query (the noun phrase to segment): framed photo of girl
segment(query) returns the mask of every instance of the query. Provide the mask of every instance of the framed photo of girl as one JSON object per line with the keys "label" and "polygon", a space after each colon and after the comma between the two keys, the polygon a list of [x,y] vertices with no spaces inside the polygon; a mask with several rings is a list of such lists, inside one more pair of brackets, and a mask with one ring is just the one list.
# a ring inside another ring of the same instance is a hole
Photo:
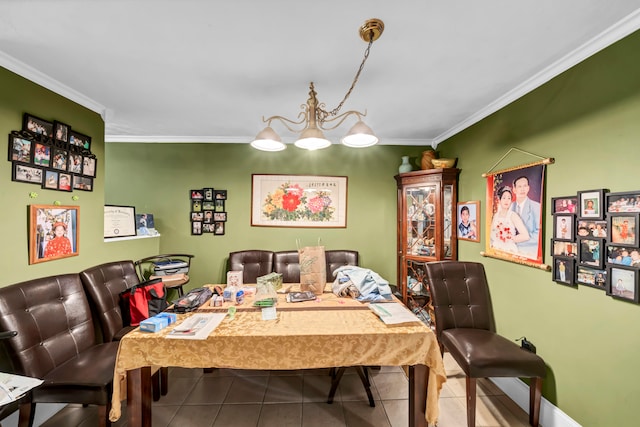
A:
{"label": "framed photo of girl", "polygon": [[553,273],[553,280],[558,283],[571,286],[575,284],[574,279],[574,259],[567,257],[553,257],[554,262]]}
{"label": "framed photo of girl", "polygon": [[29,265],[79,255],[79,206],[35,205],[29,205]]}
{"label": "framed photo of girl", "polygon": [[601,189],[596,190],[580,191],[579,190],[578,195],[579,210],[578,215],[581,219],[589,218],[602,220],[604,217],[604,194],[607,190]]}
{"label": "framed photo of girl", "polygon": [[575,236],[574,229],[575,219],[574,215],[553,214],[554,232],[554,240],[575,241]]}
{"label": "framed photo of girl", "polygon": [[636,304],[640,302],[638,285],[638,275],[640,271],[637,269],[619,266],[609,266],[607,269],[609,279],[606,290],[606,293],[614,298],[628,301],[636,303]]}
{"label": "framed photo of girl", "polygon": [[629,213],[627,214],[611,214],[608,216],[609,242],[613,244],[632,246],[638,246],[638,235],[637,231],[638,223],[638,213]]}
{"label": "framed photo of girl", "polygon": [[478,226],[480,209],[480,201],[469,201],[465,202],[459,202],[457,205],[457,238],[459,239],[472,241],[476,242],[480,242],[480,230]]}

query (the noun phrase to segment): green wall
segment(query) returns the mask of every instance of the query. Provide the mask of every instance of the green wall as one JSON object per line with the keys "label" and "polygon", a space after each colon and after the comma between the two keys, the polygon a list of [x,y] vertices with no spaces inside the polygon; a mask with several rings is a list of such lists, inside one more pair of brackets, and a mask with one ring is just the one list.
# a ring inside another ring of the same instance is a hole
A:
{"label": "green wall", "polygon": [[[94,192],[74,191],[70,193],[42,189],[36,185],[11,181],[12,169],[7,156],[0,163],[0,192],[4,206],[0,211],[0,223],[4,224],[0,259],[2,274],[0,278],[0,287],[33,278],[64,273],[73,273],[103,262],[125,259],[139,259],[142,254],[158,249],[158,239],[148,239],[129,242],[119,242],[103,243],[103,215],[105,174],[104,149],[104,123],[99,115],[69,100],[0,67],[0,134],[7,135],[12,131],[21,129],[23,113],[27,112],[48,121],[58,120],[71,126],[74,130],[92,137],[92,151],[98,158],[97,177],[94,181]],[[58,201],[63,205],[79,206],[79,256],[29,265],[27,237],[28,227],[28,204],[51,205]],[[8,155],[8,137],[4,137],[4,156]],[[30,198],[31,192],[37,192],[37,198]],[[78,196],[78,200],[72,200],[72,196]]]}
{"label": "green wall", "polygon": [[[480,200],[484,208],[486,181],[481,175],[486,172],[535,161],[533,157],[513,152],[495,169],[494,164],[512,148],[555,159],[555,163],[547,167],[544,226],[545,263],[552,265],[549,243],[552,236],[551,197],[575,195],[577,191],[605,188],[615,192],[640,190],[640,174],[638,170],[640,123],[640,61],[640,33],[635,33],[559,76],[540,88],[438,146],[441,153],[459,158],[458,166],[463,170],[459,186],[459,200]],[[637,426],[635,405],[640,394],[640,375],[636,366],[640,357],[640,306],[613,299],[600,290],[583,286],[573,288],[557,284],[551,280],[551,273],[495,259],[482,257],[480,253],[485,247],[487,232],[482,215],[482,243],[460,242],[458,249],[459,259],[479,261],[486,266],[499,331],[506,336],[515,339],[524,335],[533,342],[548,365],[549,375],[543,390],[544,396],[583,426]]]}
{"label": "green wall", "polygon": [[[134,205],[137,212],[153,213],[156,227],[161,232],[160,249],[163,253],[191,253],[195,255],[192,265],[190,287],[198,286],[204,283],[224,283],[226,276],[226,262],[229,252],[246,249],[290,250],[296,248],[296,238],[305,245],[313,245],[320,239],[327,249],[353,249],[360,252],[361,264],[379,273],[392,283],[396,283],[396,183],[394,178],[403,155],[413,156],[414,164],[423,147],[378,146],[360,150],[341,146],[333,146],[324,150],[309,152],[291,146],[282,152],[268,153],[255,150],[247,144],[154,144],[106,143],[106,154],[109,167],[106,189],[107,204]],[[257,227],[251,227],[251,173],[274,174],[339,175],[348,177],[347,227],[334,229]],[[222,236],[208,234],[190,236],[190,189],[209,187],[227,190],[226,208],[228,215],[226,234]]]}

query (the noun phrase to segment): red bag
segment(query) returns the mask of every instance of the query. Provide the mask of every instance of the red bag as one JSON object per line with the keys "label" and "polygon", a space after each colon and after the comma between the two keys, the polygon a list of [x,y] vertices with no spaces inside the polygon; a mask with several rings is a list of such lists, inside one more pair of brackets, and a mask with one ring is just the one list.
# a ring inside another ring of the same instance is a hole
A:
{"label": "red bag", "polygon": [[168,306],[166,298],[166,290],[161,278],[155,279],[140,283],[125,291],[120,294],[121,307],[124,325],[138,326],[141,321],[154,316],[165,310]]}

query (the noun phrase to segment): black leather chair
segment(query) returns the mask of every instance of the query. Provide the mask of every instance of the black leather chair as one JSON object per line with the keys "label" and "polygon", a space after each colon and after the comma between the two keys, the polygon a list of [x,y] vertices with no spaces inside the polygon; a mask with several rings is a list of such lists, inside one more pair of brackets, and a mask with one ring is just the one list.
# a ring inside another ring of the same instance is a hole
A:
{"label": "black leather chair", "polygon": [[282,274],[283,283],[300,283],[300,274],[299,255],[297,250],[290,251],[280,251],[274,253],[273,271]]}
{"label": "black leather chair", "polygon": [[272,272],[274,255],[273,251],[257,250],[246,250],[242,251],[232,252],[229,254],[228,265],[228,271],[243,271],[243,283],[248,284],[257,282],[257,277],[263,276]]}
{"label": "black leather chair", "polygon": [[[112,262],[92,267],[81,272],[80,277],[91,304],[101,327],[104,342],[118,341],[126,334],[137,327],[125,323],[120,304],[120,293],[125,291],[140,283],[133,260]],[[168,367],[163,367],[152,375],[152,394],[155,401],[159,400],[160,396],[168,394]]]}
{"label": "black leather chair", "polygon": [[94,324],[88,300],[78,274],[67,274],[32,280],[0,288],[0,331],[16,331],[18,336],[0,341],[12,365],[12,373],[43,379],[43,384],[32,390],[31,400],[20,404],[20,425],[32,425],[36,403],[72,403],[98,405],[99,426],[104,427],[111,425],[108,419],[112,392],[112,383],[118,346],[116,342],[100,343],[95,333]]}
{"label": "black leather chair", "polygon": [[332,282],[336,279],[333,273],[337,268],[348,265],[355,266],[359,266],[359,255],[358,251],[348,250],[327,250],[325,253],[327,267],[326,272],[327,282]]}
{"label": "black leather chair", "polygon": [[441,261],[425,263],[425,270],[435,315],[436,333],[442,353],[446,349],[457,362],[466,375],[467,405],[467,423],[469,427],[475,426],[476,388],[476,379],[488,377],[521,377],[530,378],[530,397],[529,424],[538,427],[542,384],[542,380],[546,375],[546,366],[542,358],[533,353],[523,349],[513,341],[498,335],[496,331],[489,289],[483,265],[475,262]]}

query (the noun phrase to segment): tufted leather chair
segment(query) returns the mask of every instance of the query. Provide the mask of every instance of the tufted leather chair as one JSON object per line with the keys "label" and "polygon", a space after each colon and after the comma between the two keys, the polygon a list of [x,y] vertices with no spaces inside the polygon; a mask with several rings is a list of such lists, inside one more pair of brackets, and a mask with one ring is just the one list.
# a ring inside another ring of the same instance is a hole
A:
{"label": "tufted leather chair", "polygon": [[272,272],[274,255],[273,251],[257,250],[246,250],[242,251],[232,252],[229,254],[228,267],[228,271],[243,271],[243,283],[256,283],[258,277],[268,274]]}
{"label": "tufted leather chair", "polygon": [[332,282],[336,279],[333,273],[337,268],[348,265],[355,266],[359,266],[359,255],[358,251],[346,250],[327,250],[325,253],[327,268],[326,272],[327,282]]}
{"label": "tufted leather chair", "polygon": [[284,283],[300,283],[300,272],[299,257],[297,249],[292,251],[285,251],[275,252],[274,257],[274,266],[273,268],[274,272],[282,274]]}
{"label": "tufted leather chair", "polygon": [[[136,328],[136,327],[125,324],[120,305],[120,293],[140,283],[133,261],[112,262],[96,266],[85,270],[80,273],[82,283],[99,321],[103,336],[104,342],[118,341],[127,333]],[[168,391],[168,368],[164,367],[153,375],[152,379],[154,400],[159,400],[161,394],[166,395]]]}
{"label": "tufted leather chair", "polygon": [[476,379],[488,377],[523,377],[530,378],[530,399],[529,422],[532,426],[537,426],[539,421],[542,380],[546,375],[546,367],[543,359],[533,353],[519,347],[515,342],[500,336],[496,332],[489,290],[483,265],[475,262],[442,261],[425,263],[426,278],[429,285],[435,315],[436,333],[442,353],[446,348],[466,374],[467,404],[467,423],[470,427],[475,425]]}
{"label": "tufted leather chair", "polygon": [[112,382],[118,346],[115,342],[99,343],[95,333],[90,306],[78,274],[67,274],[36,279],[0,288],[0,331],[16,331],[18,336],[2,341],[15,374],[44,379],[43,384],[32,390],[31,402],[20,403],[20,425],[32,425],[36,403],[74,403],[99,405],[99,426],[111,425],[108,419],[112,390]]}

